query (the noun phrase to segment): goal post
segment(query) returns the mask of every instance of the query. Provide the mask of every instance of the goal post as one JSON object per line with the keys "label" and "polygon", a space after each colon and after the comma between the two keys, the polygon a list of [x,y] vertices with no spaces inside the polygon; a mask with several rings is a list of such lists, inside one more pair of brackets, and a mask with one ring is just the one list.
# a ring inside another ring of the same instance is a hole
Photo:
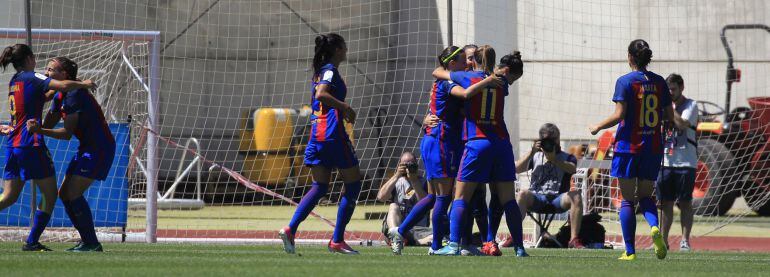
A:
{"label": "goal post", "polygon": [[[95,93],[97,99],[106,101],[121,97],[102,91],[114,89],[117,84],[111,83],[104,84],[103,81],[111,82],[121,77],[128,78],[122,86],[134,86],[146,94],[146,111],[132,111],[124,109],[122,105],[131,100],[127,98],[118,99],[124,103],[101,102],[103,110],[108,121],[134,120],[128,123],[134,125],[132,136],[138,136],[137,132],[146,134],[143,146],[134,144],[135,138],[131,138],[131,163],[139,164],[140,171],[146,184],[146,226],[144,232],[144,242],[156,242],[157,218],[157,197],[158,191],[157,178],[158,174],[157,141],[160,77],[160,31],[103,30],[63,29],[32,29],[32,39],[35,43],[38,62],[38,69],[46,64],[48,59],[57,56],[68,56],[80,64],[80,75],[82,79],[93,78],[100,86]],[[5,44],[24,42],[28,35],[25,28],[0,28],[0,41],[6,41]],[[136,60],[142,65],[132,64],[132,51],[147,56]],[[99,48],[109,48],[117,53],[101,53]],[[97,42],[92,46],[80,42]],[[111,46],[107,47],[99,42],[108,42]],[[60,181],[64,172],[57,172]],[[144,115],[137,118],[137,112]],[[146,150],[143,154],[134,152]],[[85,61],[81,59],[93,59]]]}

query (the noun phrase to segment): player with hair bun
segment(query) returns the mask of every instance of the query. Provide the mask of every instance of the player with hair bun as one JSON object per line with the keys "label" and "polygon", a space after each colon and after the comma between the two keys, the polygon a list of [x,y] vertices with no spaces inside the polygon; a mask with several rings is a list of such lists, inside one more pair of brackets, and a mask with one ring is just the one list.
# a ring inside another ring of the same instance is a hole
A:
{"label": "player with hair bun", "polygon": [[635,207],[637,202],[650,227],[656,255],[659,259],[664,259],[667,253],[667,249],[659,228],[656,204],[652,198],[654,184],[660,170],[664,152],[661,119],[672,121],[680,130],[686,128],[686,124],[673,110],[671,97],[665,78],[646,69],[652,59],[652,51],[646,41],[638,39],[631,42],[628,48],[628,63],[632,71],[618,78],[612,100],[615,104],[615,112],[597,125],[589,127],[591,134],[596,135],[599,131],[619,125],[615,135],[615,146],[611,172],[611,176],[618,178],[622,199],[619,216],[626,249],[619,260],[635,260],[635,236],[636,224]]}

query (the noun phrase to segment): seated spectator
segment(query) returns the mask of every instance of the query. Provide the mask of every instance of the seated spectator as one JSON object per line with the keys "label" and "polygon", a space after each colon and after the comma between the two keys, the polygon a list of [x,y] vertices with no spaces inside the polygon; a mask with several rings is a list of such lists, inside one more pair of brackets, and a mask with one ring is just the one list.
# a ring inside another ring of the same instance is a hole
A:
{"label": "seated spectator", "polygon": [[528,211],[540,213],[559,213],[570,211],[571,238],[568,244],[569,248],[586,248],[578,236],[583,215],[582,199],[580,193],[576,191],[568,191],[571,177],[576,171],[576,157],[561,150],[559,129],[554,124],[546,123],[539,129],[539,139],[534,144],[529,153],[516,162],[517,174],[530,170],[530,187],[519,192],[517,196],[517,202],[524,218]]}
{"label": "seated spectator", "polygon": [[[382,230],[387,240],[389,227],[398,227],[414,206],[421,198],[427,195],[425,187],[426,181],[418,172],[416,159],[411,152],[407,151],[402,154],[398,167],[392,177],[383,184],[380,188],[377,196],[377,200],[383,202],[390,202],[388,212],[383,224]],[[432,229],[429,228],[429,221],[427,215],[418,222],[414,228],[405,234],[406,245],[429,245],[432,241]]]}

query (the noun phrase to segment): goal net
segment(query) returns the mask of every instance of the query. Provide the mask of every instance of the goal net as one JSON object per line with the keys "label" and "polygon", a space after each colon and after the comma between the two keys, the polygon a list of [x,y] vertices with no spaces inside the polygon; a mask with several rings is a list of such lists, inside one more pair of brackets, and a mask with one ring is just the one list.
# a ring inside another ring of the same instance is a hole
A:
{"label": "goal net", "polygon": [[[112,167],[107,180],[94,182],[85,196],[93,211],[94,222],[102,241],[124,241],[131,232],[137,233],[143,224],[136,226],[129,225],[127,212],[129,191],[133,194],[140,194],[135,191],[147,182],[147,145],[142,141],[149,118],[148,99],[151,75],[151,46],[153,39],[157,40],[157,32],[109,31],[66,29],[34,29],[31,34],[37,63],[36,71],[41,73],[52,58],[62,56],[67,57],[78,63],[78,78],[83,80],[90,79],[97,83],[99,87],[91,92],[101,106],[117,144],[115,160],[111,161]],[[29,185],[24,188],[16,204],[0,212],[0,240],[17,240],[27,234],[34,203],[43,199]],[[46,144],[50,151],[59,182],[63,179],[70,159],[75,155],[79,143],[75,137],[69,141],[46,138]],[[43,240],[66,241],[79,239],[60,201],[58,201]],[[6,45],[26,42],[26,30],[18,28],[0,28],[0,40]],[[14,74],[10,70],[2,74],[6,80]],[[2,119],[8,121],[8,113],[2,113]],[[51,106],[47,103],[45,111]],[[4,107],[8,104],[4,98]]]}
{"label": "goal net", "polygon": [[[341,1],[254,1],[232,0],[138,2],[107,0],[96,6],[87,1],[32,1],[32,29],[127,30],[158,33],[156,50],[151,40],[122,40],[95,34],[92,39],[63,37],[33,39],[40,71],[48,58],[64,54],[82,65],[81,78],[94,78],[101,86],[95,92],[110,120],[126,124],[129,149],[122,175],[116,177],[128,191],[124,200],[126,224],[111,231],[139,241],[276,242],[276,230],[287,224],[299,200],[312,183],[308,169],[301,164],[309,130],[308,110],[314,37],[321,33],[338,32],[347,40],[348,58],[339,69],[348,87],[347,102],[359,113],[355,124],[348,126],[360,164],[364,184],[347,236],[349,241],[381,241],[382,218],[389,208],[375,199],[381,185],[392,175],[404,150],[419,153],[421,122],[426,113],[436,56],[446,45],[491,44],[499,56],[520,49],[525,61],[525,75],[512,86],[506,101],[506,119],[518,158],[529,150],[542,123],[553,122],[560,128],[562,148],[576,152],[581,159],[607,158],[597,136],[591,136],[586,127],[612,113],[611,96],[616,78],[630,71],[625,53],[629,41],[641,37],[650,43],[655,56],[649,69],[663,76],[676,72],[685,77],[685,96],[704,103],[699,134],[699,170],[694,202],[697,213],[694,235],[717,234],[743,223],[744,216],[767,212],[770,195],[767,99],[753,98],[767,95],[768,35],[765,30],[727,30],[727,43],[732,51],[734,66],[741,69],[741,81],[732,83],[728,106],[725,77],[728,58],[719,33],[728,24],[764,22],[766,12],[761,1],[739,1],[719,8],[697,1],[539,1],[531,0],[445,1],[441,0]],[[583,192],[586,211],[601,214],[609,242],[622,243],[617,222],[617,189],[605,168],[585,168],[584,175],[573,177],[574,188]],[[330,238],[343,183],[335,174],[330,191],[312,216],[299,227],[298,239],[304,242],[325,242]],[[9,3],[10,10],[3,13],[9,27],[23,27],[23,19],[16,16],[23,8]],[[536,239],[534,223],[525,219],[525,238],[530,244]],[[518,188],[529,187],[529,174],[520,174]],[[567,219],[565,214],[554,221],[551,234]],[[24,36],[4,39],[5,44],[23,42]],[[152,70],[157,70],[157,87],[152,87]],[[26,217],[30,210],[18,210],[14,216]],[[58,153],[66,164],[71,152]],[[500,239],[506,238],[507,229],[502,227]],[[676,221],[671,236],[679,235]],[[66,221],[65,212],[53,216]],[[1,211],[0,222],[10,214]]]}

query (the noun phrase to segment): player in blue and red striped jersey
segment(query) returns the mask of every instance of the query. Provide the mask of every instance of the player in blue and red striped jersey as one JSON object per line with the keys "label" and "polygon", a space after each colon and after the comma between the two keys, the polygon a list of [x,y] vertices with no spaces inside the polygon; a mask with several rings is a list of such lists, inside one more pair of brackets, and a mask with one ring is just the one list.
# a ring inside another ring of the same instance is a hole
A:
{"label": "player in blue and red striped jersey", "polygon": [[42,111],[45,102],[50,98],[47,94],[49,90],[60,90],[67,91],[80,88],[91,88],[96,85],[89,80],[83,81],[63,81],[53,80],[45,75],[33,72],[36,65],[34,54],[29,46],[22,44],[16,44],[5,48],[0,56],[0,64],[5,71],[8,65],[13,65],[16,73],[9,82],[9,109],[11,120],[10,125],[0,126],[0,132],[8,136],[6,148],[6,159],[3,177],[5,181],[2,198],[0,198],[0,211],[15,203],[26,181],[31,180],[41,190],[43,198],[40,203],[33,219],[33,225],[22,251],[51,251],[46,247],[39,243],[39,239],[50,219],[56,200],[56,180],[53,164],[48,150],[42,135],[29,132],[27,125],[29,121],[39,122],[42,118]]}
{"label": "player in blue and red striped jersey", "polygon": [[[72,158],[69,164],[59,192],[59,196],[71,221],[81,236],[81,242],[66,251],[73,252],[99,252],[104,251],[96,236],[91,209],[83,194],[95,180],[105,180],[112,165],[115,153],[116,143],[105,118],[102,109],[92,94],[87,89],[76,89],[71,91],[58,91],[53,98],[53,103],[43,122],[42,127],[34,120],[30,120],[27,125],[29,130],[34,133],[62,140],[68,140],[74,135],[80,142],[77,153]],[[67,57],[56,57],[50,60],[46,68],[46,76],[56,80],[77,80],[78,65]],[[63,128],[52,129],[62,117],[64,121]]]}
{"label": "player in blue and red striped jersey", "polygon": [[310,166],[313,183],[311,188],[302,198],[288,226],[278,231],[283,241],[285,251],[291,254],[295,252],[294,238],[299,224],[306,219],[321,198],[327,193],[331,176],[331,171],[336,168],[342,175],[344,183],[344,193],[340,202],[333,236],[328,245],[329,252],[347,254],[359,254],[344,241],[345,228],[352,216],[361,187],[361,175],[353,147],[345,129],[343,119],[354,124],[357,114],[345,101],[347,87],[338,71],[339,64],[346,59],[347,48],[344,38],[337,34],[332,33],[325,35],[320,35],[315,38],[315,54],[313,60],[313,75],[311,91],[312,121],[311,134],[305,153],[305,165]]}
{"label": "player in blue and red striped jersey", "polygon": [[[490,199],[489,206],[487,206],[486,195],[486,186],[477,186],[477,190],[474,193],[470,203],[470,213],[475,221],[484,242],[483,247],[481,252],[486,255],[495,256],[503,255],[496,243],[496,234],[504,212],[498,200],[495,189],[490,186]],[[479,47],[473,44],[468,44],[463,47],[466,57],[466,71],[473,71],[476,64],[481,63],[481,55],[477,61],[475,52]],[[466,224],[462,240],[467,241],[472,241],[472,236],[473,224]]]}
{"label": "player in blue and red striped jersey", "polygon": [[[433,207],[432,223],[433,227],[433,240],[429,254],[440,248],[445,231],[442,227],[447,225],[447,210],[450,203],[450,196],[459,164],[462,149],[461,132],[463,118],[461,114],[462,100],[458,98],[478,90],[488,85],[489,81],[470,86],[467,90],[449,81],[439,79],[435,81],[432,87],[429,106],[431,114],[439,118],[438,125],[426,127],[426,133],[421,142],[421,153],[428,181],[428,195],[419,201],[407,216],[399,227],[390,228],[389,233],[393,253],[400,256],[403,245],[403,236]],[[452,72],[465,70],[465,55],[462,48],[451,46],[444,49],[437,59],[441,67]]]}
{"label": "player in blue and red striped jersey", "polygon": [[[487,87],[464,102],[465,119],[463,129],[463,139],[467,141],[465,147],[456,183],[455,198],[450,218],[450,244],[435,253],[441,255],[457,255],[460,249],[459,242],[464,223],[463,216],[467,202],[471,199],[478,184],[490,183],[498,193],[498,197],[504,208],[507,223],[514,242],[517,257],[528,256],[523,246],[521,215],[514,197],[516,176],[514,156],[507,129],[503,117],[504,97],[508,95],[508,86],[523,75],[523,65],[519,52],[502,57],[501,63],[494,75],[502,79],[502,85]],[[495,53],[492,47],[484,45],[476,52],[480,57],[481,62],[474,72],[453,72],[449,74],[450,79],[464,87],[479,82],[490,75],[494,66]],[[446,71],[436,70],[433,75],[439,78],[446,77]]]}
{"label": "player in blue and red striped jersey", "polygon": [[[468,246],[472,243],[473,238],[472,234],[473,224],[465,224],[461,240],[461,244],[465,246],[463,253],[471,251],[475,254],[498,256],[502,255],[495,240],[495,236],[503,215],[503,211],[500,205],[494,188],[490,187],[490,197],[489,207],[487,207],[486,198],[486,186],[477,186],[472,198],[469,202],[470,207],[468,212],[469,220],[475,220],[477,226],[484,242],[481,254],[473,250],[477,249]],[[466,58],[466,66],[465,71],[474,71],[478,64],[482,62],[480,53],[477,57],[476,52],[479,47],[473,44],[469,44],[462,47]],[[425,122],[426,127],[439,119],[433,119],[432,115]]]}
{"label": "player in blue and red striped jersey", "polygon": [[612,115],[596,125],[589,127],[591,134],[595,135],[600,131],[614,126],[619,123],[615,136],[615,147],[611,175],[618,178],[621,194],[623,198],[619,214],[626,250],[619,260],[634,260],[636,256],[634,243],[636,226],[635,205],[637,201],[650,227],[656,255],[659,259],[664,259],[667,253],[666,246],[659,229],[656,205],[651,196],[653,192],[654,184],[660,170],[664,151],[661,124],[662,119],[669,120],[683,130],[687,125],[673,111],[672,102],[665,79],[646,69],[652,58],[652,52],[647,41],[639,39],[631,42],[628,48],[628,63],[633,71],[618,78],[612,100],[615,104],[615,111]]}

